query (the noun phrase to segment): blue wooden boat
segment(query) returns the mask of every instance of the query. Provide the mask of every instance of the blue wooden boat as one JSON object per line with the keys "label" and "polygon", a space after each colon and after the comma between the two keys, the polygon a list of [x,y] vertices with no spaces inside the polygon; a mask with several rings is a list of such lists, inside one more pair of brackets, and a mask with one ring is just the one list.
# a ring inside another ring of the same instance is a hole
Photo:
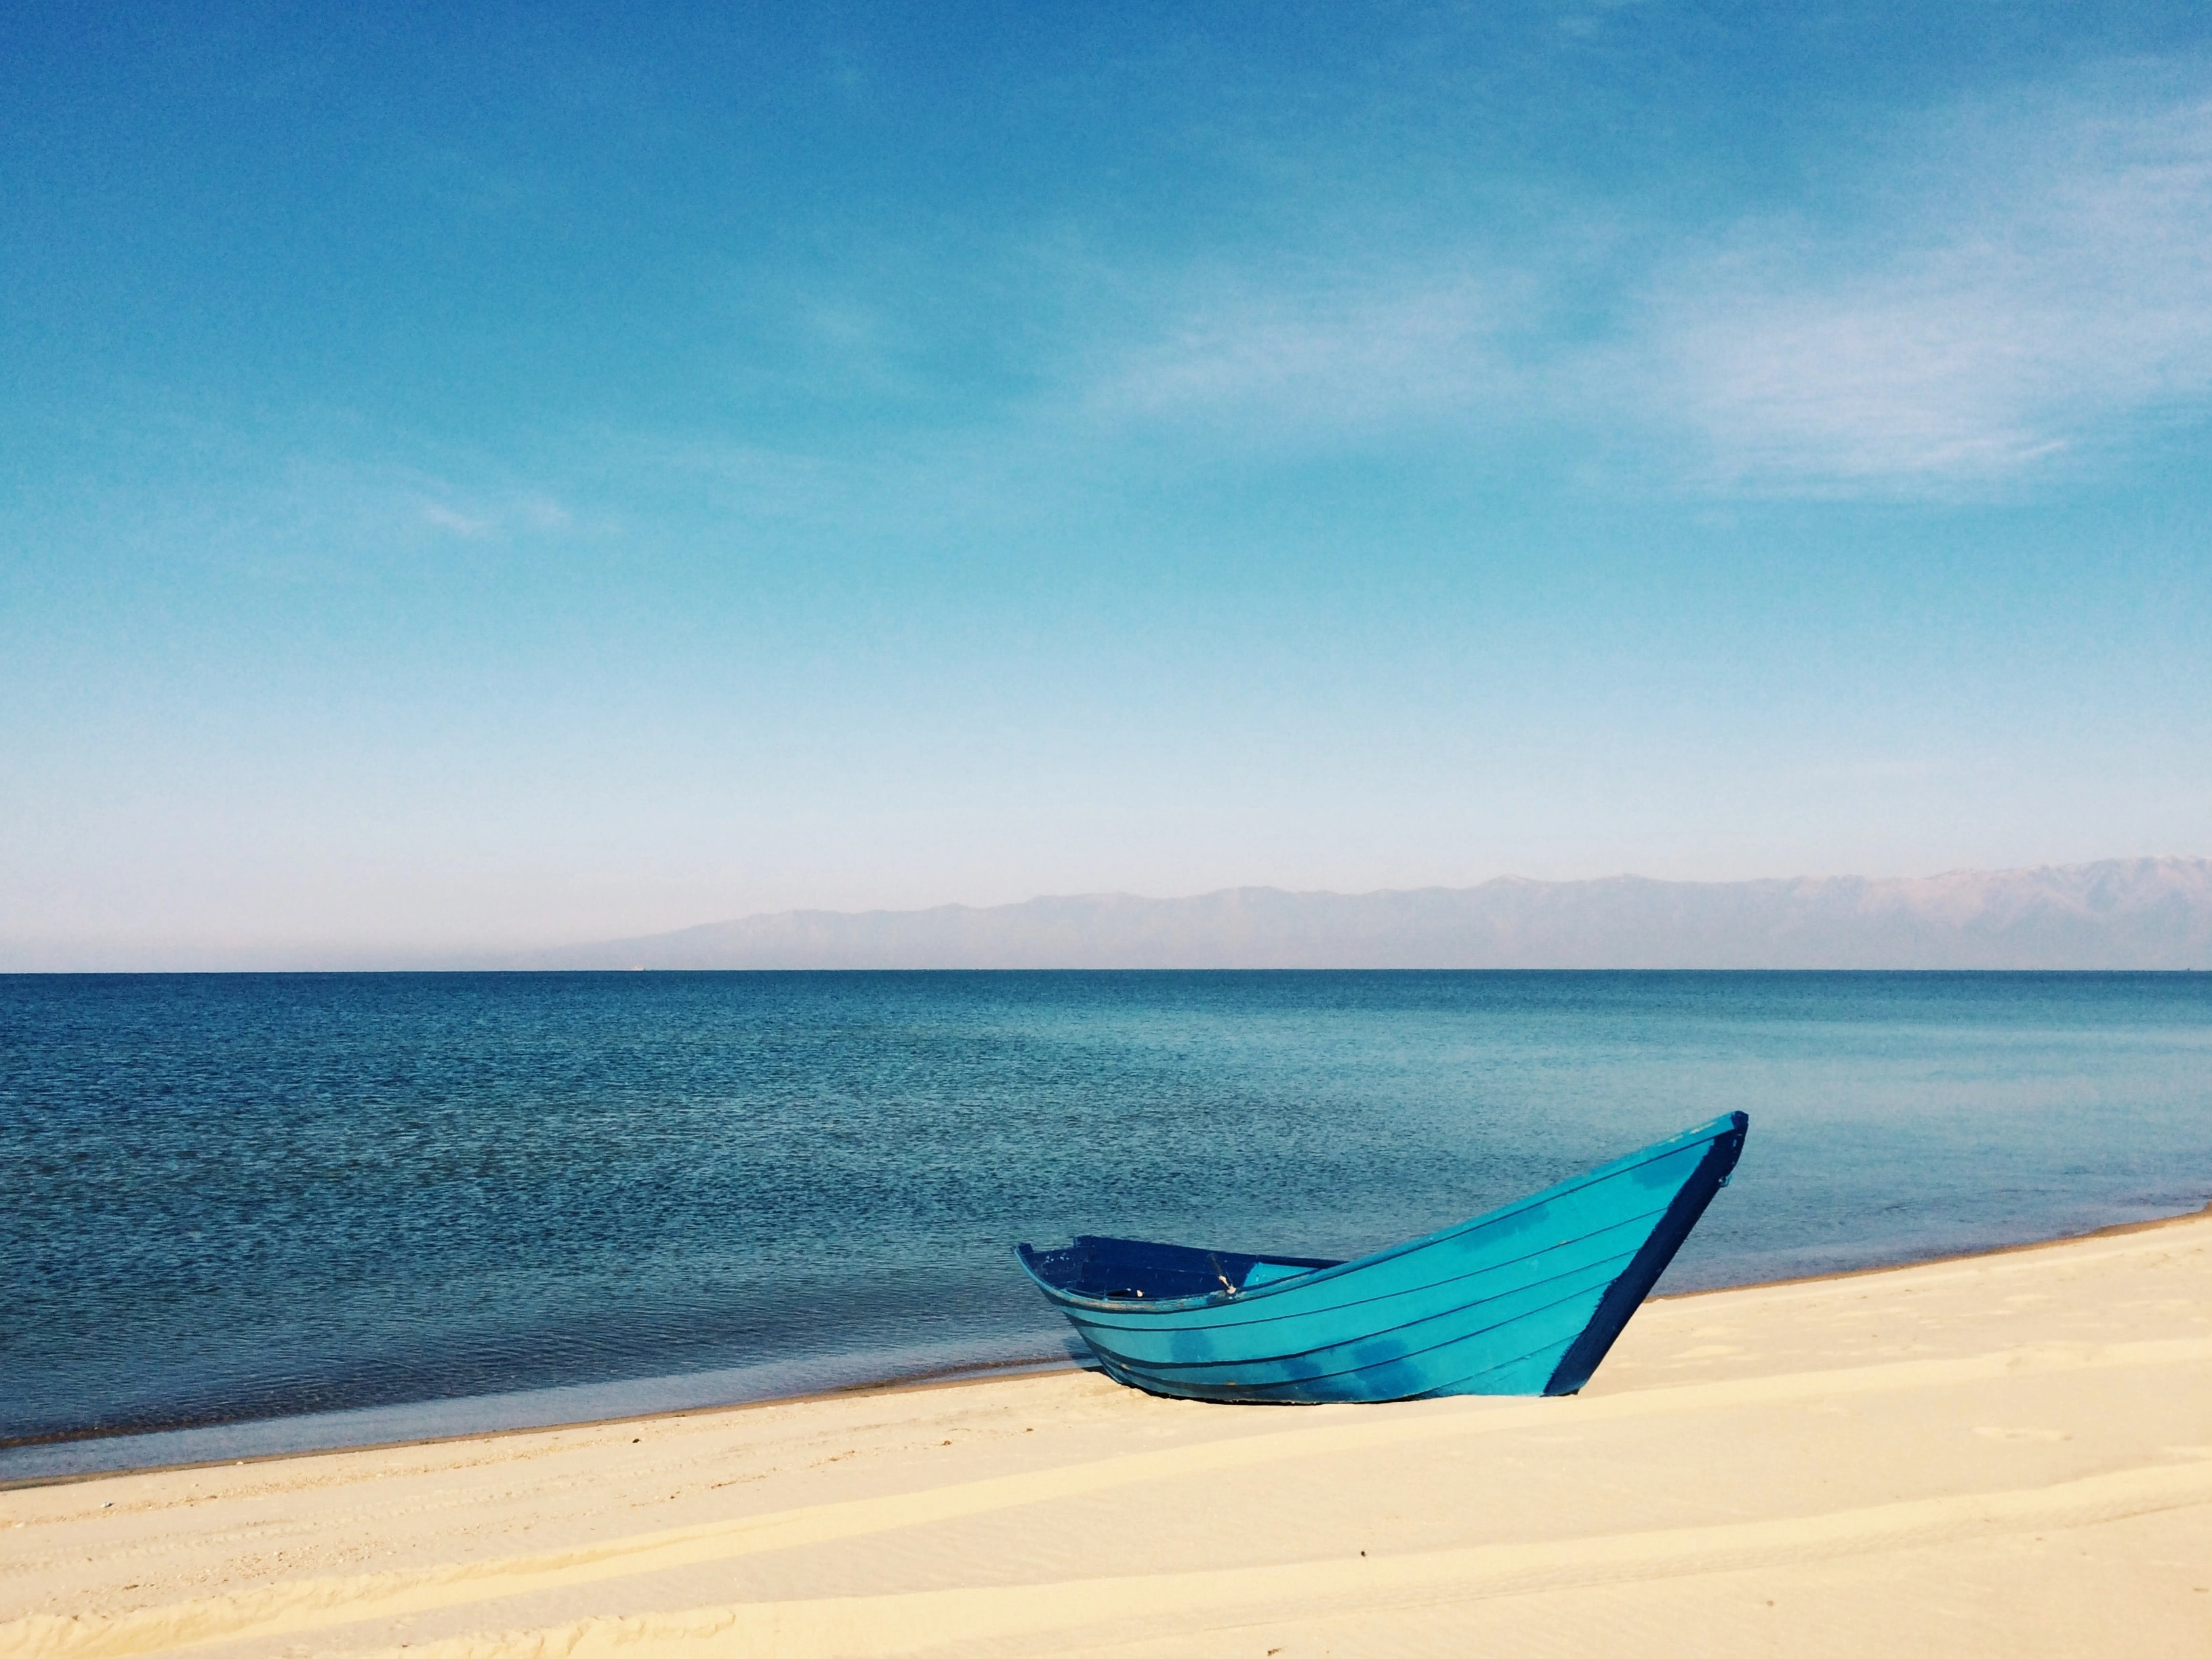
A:
{"label": "blue wooden boat", "polygon": [[1289,1403],[1370,1402],[1458,1395],[1572,1395],[1586,1382],[1737,1163],[1747,1128],[1747,1115],[1735,1112],[1454,1227],[1350,1261],[1233,1252],[1085,1235],[1055,1250],[1017,1247],[1023,1267],[1117,1381],[1159,1395],[1211,1401]]}

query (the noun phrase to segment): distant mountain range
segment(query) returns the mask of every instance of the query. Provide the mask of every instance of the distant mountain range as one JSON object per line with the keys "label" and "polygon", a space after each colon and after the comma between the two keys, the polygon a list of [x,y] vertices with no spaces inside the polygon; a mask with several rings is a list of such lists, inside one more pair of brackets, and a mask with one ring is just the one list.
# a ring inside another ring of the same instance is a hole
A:
{"label": "distant mountain range", "polygon": [[1475,886],[1341,894],[1243,887],[1167,900],[1118,894],[1045,897],[1000,906],[854,913],[810,910],[762,915],[641,938],[539,951],[514,964],[540,968],[745,969],[1093,968],[1486,968],[2212,969],[2212,859],[2172,857],[1907,878],[1814,878],[1726,883],[1670,882],[1630,876],[1561,883],[1504,878]]}

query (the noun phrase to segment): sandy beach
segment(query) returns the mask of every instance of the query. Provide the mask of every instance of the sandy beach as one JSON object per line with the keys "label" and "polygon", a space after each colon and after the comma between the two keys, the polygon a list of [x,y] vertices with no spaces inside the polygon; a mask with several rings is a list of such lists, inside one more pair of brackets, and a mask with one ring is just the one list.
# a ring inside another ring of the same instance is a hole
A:
{"label": "sandy beach", "polygon": [[84,1659],[181,1650],[247,1659],[289,1654],[1251,1655],[1879,1653],[2212,1654],[2212,1212],[2122,1232],[1954,1261],[1650,1303],[1585,1392],[1567,1401],[1461,1399],[1381,1407],[1237,1408],[1154,1400],[1085,1372],[1057,1373],[436,1443],[99,1479],[0,1492],[0,1654]]}

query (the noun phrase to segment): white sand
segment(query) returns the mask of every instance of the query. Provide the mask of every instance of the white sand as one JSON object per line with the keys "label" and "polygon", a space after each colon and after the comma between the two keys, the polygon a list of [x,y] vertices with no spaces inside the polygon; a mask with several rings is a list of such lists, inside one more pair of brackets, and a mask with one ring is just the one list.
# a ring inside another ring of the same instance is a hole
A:
{"label": "white sand", "polygon": [[1579,1399],[1459,1400],[1382,1407],[1235,1408],[1158,1401],[1076,1373],[0,1492],[0,1655],[42,1655],[538,1654],[1379,1655],[2096,1654],[2212,1656],[2212,1214],[2124,1233],[1955,1262],[1650,1304]]}

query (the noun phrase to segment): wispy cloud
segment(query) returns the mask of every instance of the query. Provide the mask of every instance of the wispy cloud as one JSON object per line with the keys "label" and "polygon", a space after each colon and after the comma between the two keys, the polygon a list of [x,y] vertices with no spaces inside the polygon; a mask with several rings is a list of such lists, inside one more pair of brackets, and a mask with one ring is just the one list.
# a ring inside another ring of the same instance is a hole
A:
{"label": "wispy cloud", "polygon": [[540,492],[503,493],[489,496],[462,492],[442,480],[422,480],[414,485],[427,493],[417,502],[416,516],[419,523],[433,530],[464,538],[477,539],[501,535],[557,533],[575,527],[574,515],[556,498]]}
{"label": "wispy cloud", "polygon": [[[1536,251],[1472,245],[1425,264],[1385,267],[1370,255],[1285,279],[1215,277],[1170,290],[1149,335],[1094,367],[1079,403],[1091,419],[1215,426],[1272,440],[1352,441],[1413,422],[1479,433],[1537,422],[1581,427],[1654,457],[1684,487],[1729,493],[1941,495],[1999,487],[2079,461],[2163,416],[2193,417],[2212,401],[2212,99],[2105,94],[2025,100],[2002,113],[1945,112],[1905,134],[1816,212],[1685,232],[1658,225],[1622,236],[1597,213]],[[1604,294],[1607,325],[1565,321],[1568,295]]]}
{"label": "wispy cloud", "polygon": [[1648,420],[1679,419],[1701,444],[1712,481],[1754,487],[1818,490],[1938,491],[2020,476],[2081,447],[2112,441],[2130,421],[2212,395],[2212,103],[2193,102],[2129,118],[2084,108],[2051,112],[2051,125],[1998,134],[1995,147],[1930,169],[1901,210],[1839,231],[1756,225],[1738,232],[1730,246],[1682,258],[1650,292],[1636,337],[1625,343]]}
{"label": "wispy cloud", "polygon": [[435,501],[422,502],[417,511],[420,521],[434,529],[464,538],[475,538],[488,534],[495,526],[489,518],[465,514]]}
{"label": "wispy cloud", "polygon": [[1535,284],[1526,274],[1482,269],[1471,260],[1469,270],[1376,275],[1326,272],[1298,288],[1217,280],[1183,299],[1159,334],[1108,365],[1086,395],[1091,411],[1110,419],[1231,421],[1274,434],[1322,428],[1340,430],[1446,416],[1505,396],[1519,379],[1506,343],[1530,325]]}
{"label": "wispy cloud", "polygon": [[325,453],[261,453],[247,438],[229,439],[230,465],[210,472],[197,492],[168,494],[147,521],[147,532],[166,547],[194,547],[228,565],[283,581],[345,582],[397,556],[443,561],[466,546],[471,557],[521,544],[600,532],[611,527],[605,520],[583,518],[558,495],[478,463],[466,472],[386,461],[352,459]]}

